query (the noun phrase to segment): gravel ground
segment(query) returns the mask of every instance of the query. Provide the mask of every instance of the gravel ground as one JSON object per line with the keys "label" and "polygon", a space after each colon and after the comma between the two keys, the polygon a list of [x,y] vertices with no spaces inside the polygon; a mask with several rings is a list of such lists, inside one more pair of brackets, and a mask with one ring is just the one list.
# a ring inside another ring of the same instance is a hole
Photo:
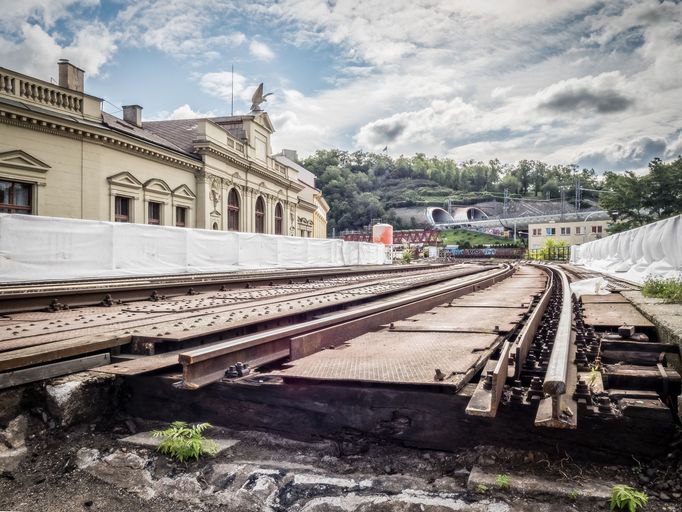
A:
{"label": "gravel ground", "polygon": [[[579,465],[566,457],[549,457],[542,453],[484,447],[453,453],[416,450],[390,445],[369,445],[355,441],[303,443],[260,432],[237,432],[214,428],[210,432],[211,437],[237,439],[238,443],[217,456],[186,464],[176,463],[150,449],[123,444],[119,440],[136,430],[147,430],[160,426],[123,418],[63,430],[47,427],[40,418],[30,416],[26,438],[28,454],[17,469],[0,477],[0,510],[55,512],[78,511],[123,511],[168,512],[196,510],[235,511],[413,511],[438,512],[452,510],[491,512],[608,510],[607,500],[590,497],[585,486],[597,479],[606,484],[627,483],[639,488],[647,487],[652,498],[646,510],[667,511],[682,510],[682,500],[675,497],[682,488],[680,469],[680,437],[667,459],[630,467]],[[537,490],[532,482],[503,489],[493,485],[487,488],[466,488],[473,467],[491,475],[507,475],[513,484],[531,479],[568,484],[575,487],[577,499]]]}

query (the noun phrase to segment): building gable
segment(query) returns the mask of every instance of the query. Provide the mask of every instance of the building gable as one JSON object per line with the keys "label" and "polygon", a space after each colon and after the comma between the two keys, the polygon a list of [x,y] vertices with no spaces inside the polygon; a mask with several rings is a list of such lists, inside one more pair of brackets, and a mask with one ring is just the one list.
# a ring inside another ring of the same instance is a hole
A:
{"label": "building gable", "polygon": [[130,172],[125,171],[114,175],[107,178],[107,180],[111,185],[115,185],[121,187],[127,188],[136,189],[142,188],[142,183],[134,177]]}
{"label": "building gable", "polygon": [[51,167],[47,164],[25,152],[22,150],[13,150],[1,153],[0,154],[0,166],[7,167],[29,171],[44,173],[48,171]]}

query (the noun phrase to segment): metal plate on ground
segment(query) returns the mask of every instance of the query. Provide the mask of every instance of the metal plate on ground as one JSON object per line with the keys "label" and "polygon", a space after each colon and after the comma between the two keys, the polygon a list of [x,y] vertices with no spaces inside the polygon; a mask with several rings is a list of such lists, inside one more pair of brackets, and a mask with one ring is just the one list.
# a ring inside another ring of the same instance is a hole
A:
{"label": "metal plate on ground", "polygon": [[611,327],[625,325],[631,325],[637,328],[646,327],[654,327],[654,325],[641,314],[635,307],[630,304],[616,303],[594,303],[590,304],[585,304],[584,320],[587,325],[599,327]]}
{"label": "metal plate on ground", "polygon": [[[475,365],[481,354],[497,340],[498,336],[494,334],[468,333],[421,333],[417,336],[409,332],[380,331],[363,335],[334,350],[325,350],[296,361],[280,373],[284,378],[288,377],[323,380],[370,382],[397,384],[449,385],[459,388],[466,383],[467,372]],[[436,369],[443,373],[443,381],[436,379]]]}
{"label": "metal plate on ground", "polygon": [[478,310],[474,316],[469,308],[462,308],[454,307],[438,307],[428,312],[413,316],[405,320],[394,322],[395,329],[421,327],[430,327],[437,328],[452,327],[452,330],[487,331],[491,330],[497,325],[503,331],[507,331],[514,327],[526,310],[526,308],[489,308]]}
{"label": "metal plate on ground", "polygon": [[593,304],[616,303],[620,303],[629,304],[629,301],[619,293],[612,293],[608,294],[601,295],[591,294],[584,294],[580,296],[584,304]]}

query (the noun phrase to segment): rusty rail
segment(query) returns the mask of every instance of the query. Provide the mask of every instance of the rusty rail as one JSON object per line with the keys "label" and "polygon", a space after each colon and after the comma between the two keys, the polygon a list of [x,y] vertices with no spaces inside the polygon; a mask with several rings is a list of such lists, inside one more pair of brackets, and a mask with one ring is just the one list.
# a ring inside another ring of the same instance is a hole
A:
{"label": "rusty rail", "polygon": [[552,268],[561,287],[561,294],[562,300],[559,321],[552,348],[543,384],[543,391],[550,397],[542,399],[536,416],[535,425],[557,428],[577,428],[577,408],[565,398],[566,393],[571,396],[575,387],[577,375],[577,369],[572,363],[575,355],[574,338],[572,327],[572,320],[573,314],[570,288],[568,279],[563,270]]}
{"label": "rusty rail", "polygon": [[264,364],[289,357],[291,350],[291,339],[318,330],[339,326],[334,335],[343,336],[349,333],[356,333],[359,325],[367,329],[398,318],[408,316],[420,310],[425,310],[475,290],[489,286],[511,275],[514,269],[510,264],[503,264],[492,270],[484,270],[478,273],[485,275],[443,285],[434,285],[428,289],[404,293],[400,296],[381,300],[369,305],[339,312],[306,322],[274,329],[213,344],[211,346],[185,352],[179,355],[179,361],[183,367],[182,386],[189,389],[196,389],[222,379],[229,366],[241,362]]}
{"label": "rusty rail", "polygon": [[[168,297],[186,294],[190,287],[196,292],[215,290],[223,286],[228,288],[242,286],[248,283],[282,283],[290,280],[297,282],[308,279],[353,275],[359,275],[379,272],[388,274],[409,271],[411,267],[399,266],[374,266],[360,267],[340,267],[305,269],[278,271],[249,271],[214,273],[185,274],[131,278],[90,279],[74,281],[42,282],[15,284],[0,284],[0,314],[44,309],[56,298],[61,305],[72,307],[99,305],[108,294],[109,300],[127,302],[148,299],[152,292],[156,291]],[[415,266],[413,270],[422,270],[427,267]],[[447,265],[433,265],[434,269]]]}

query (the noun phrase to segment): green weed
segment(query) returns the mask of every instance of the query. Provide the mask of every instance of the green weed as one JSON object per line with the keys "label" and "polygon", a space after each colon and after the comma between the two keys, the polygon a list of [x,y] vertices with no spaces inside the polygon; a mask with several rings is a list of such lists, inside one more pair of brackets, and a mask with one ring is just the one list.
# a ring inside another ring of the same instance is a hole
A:
{"label": "green weed", "polygon": [[487,485],[483,484],[478,484],[476,487],[476,491],[481,494],[482,494],[486,493],[489,489]]}
{"label": "green weed", "polygon": [[651,278],[646,279],[641,291],[644,296],[665,299],[670,302],[682,303],[682,279],[672,278],[666,279],[649,277]]}
{"label": "green weed", "polygon": [[167,429],[152,432],[152,437],[161,437],[163,439],[157,450],[162,453],[181,462],[185,462],[191,459],[197,460],[203,455],[215,455],[219,449],[215,442],[205,439],[203,435],[204,431],[212,426],[208,423],[202,423],[191,426],[185,422],[177,421],[172,423]]}
{"label": "green weed", "polygon": [[615,485],[612,491],[612,495],[609,503],[611,511],[618,510],[626,510],[629,512],[635,512],[646,505],[649,498],[645,492],[638,491],[631,487],[626,485]]}
{"label": "green weed", "polygon": [[496,486],[502,490],[506,490],[509,489],[510,484],[511,480],[509,475],[505,474],[498,474],[496,477],[495,482]]}

